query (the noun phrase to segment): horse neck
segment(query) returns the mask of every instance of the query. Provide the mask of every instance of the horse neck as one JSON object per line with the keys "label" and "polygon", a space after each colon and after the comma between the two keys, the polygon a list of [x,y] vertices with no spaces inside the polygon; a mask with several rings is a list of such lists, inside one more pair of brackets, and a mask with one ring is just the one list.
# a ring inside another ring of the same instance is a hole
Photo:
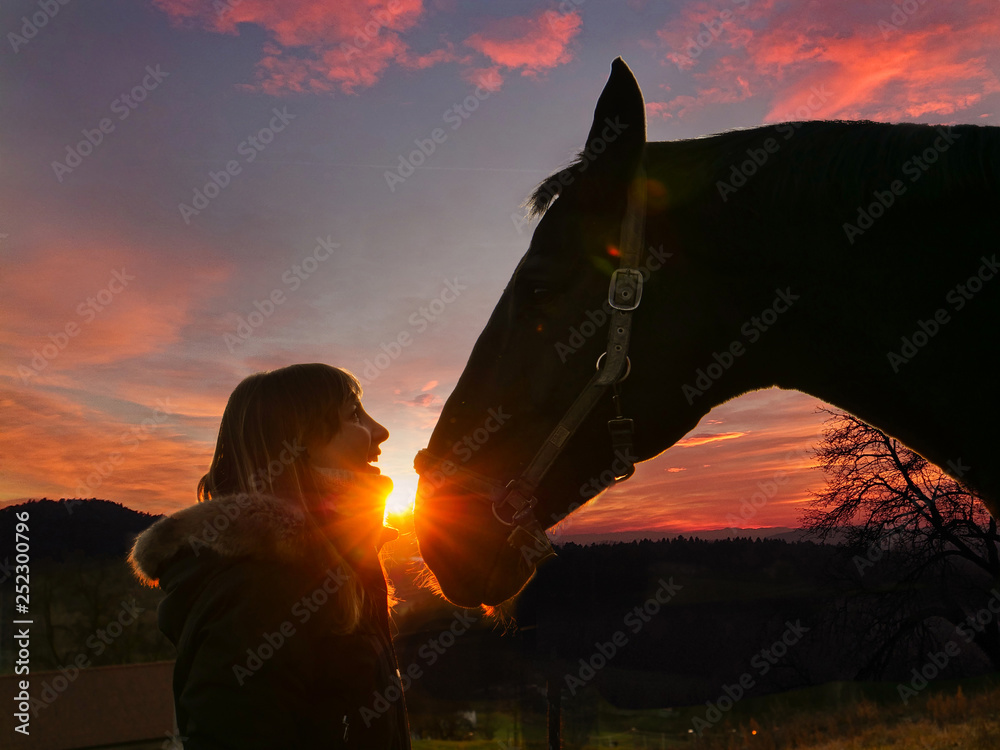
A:
{"label": "horse neck", "polygon": [[[695,358],[687,366],[708,364],[706,357],[735,341],[746,343],[746,354],[705,394],[697,416],[741,393],[773,386],[802,391],[860,416],[943,466],[950,457],[940,448],[945,436],[956,436],[952,443],[974,451],[960,436],[975,431],[975,415],[964,406],[970,386],[993,392],[987,381],[965,372],[955,377],[963,352],[983,351],[982,341],[995,340],[986,316],[965,315],[961,324],[951,324],[934,343],[944,348],[893,370],[887,361],[887,353],[901,349],[901,338],[915,332],[941,309],[958,316],[944,301],[949,288],[976,273],[984,248],[994,247],[998,220],[981,199],[970,199],[970,191],[943,193],[937,200],[889,210],[861,244],[847,240],[842,224],[854,218],[851,208],[811,200],[775,200],[770,176],[763,174],[741,194],[722,202],[716,184],[722,173],[710,138],[700,142],[658,143],[647,146],[647,172],[677,204],[647,218],[647,241],[673,251],[674,256],[644,296],[663,325],[661,346],[667,357],[685,334]],[[779,295],[779,291],[798,297],[754,343],[739,333]],[[690,333],[669,322],[693,317],[698,330]],[[808,127],[803,129],[796,146],[810,146]],[[1000,282],[989,293],[996,313]],[[871,197],[871,186],[863,185],[856,194]],[[961,145],[971,144],[974,134],[968,133]],[[778,162],[768,166],[789,170]]]}

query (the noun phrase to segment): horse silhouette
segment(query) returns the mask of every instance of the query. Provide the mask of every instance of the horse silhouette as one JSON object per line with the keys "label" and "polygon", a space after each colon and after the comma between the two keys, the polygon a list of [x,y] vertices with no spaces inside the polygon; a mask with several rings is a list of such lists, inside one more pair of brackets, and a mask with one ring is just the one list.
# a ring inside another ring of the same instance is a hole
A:
{"label": "horse silhouette", "polygon": [[997,467],[997,323],[1000,304],[997,253],[1000,230],[1000,128],[831,121],[782,123],[687,140],[646,143],[643,95],[626,63],[617,58],[598,102],[586,146],[574,162],[545,180],[527,202],[532,215],[541,217],[524,255],[478,340],[428,442],[415,463],[421,476],[414,520],[421,551],[446,597],[461,605],[497,604],[518,593],[549,549],[543,531],[608,486],[631,475],[633,463],[654,457],[681,439],[715,406],[749,391],[775,386],[805,392],[859,416],[951,473],[983,498],[994,515],[1000,510],[1000,474]]}

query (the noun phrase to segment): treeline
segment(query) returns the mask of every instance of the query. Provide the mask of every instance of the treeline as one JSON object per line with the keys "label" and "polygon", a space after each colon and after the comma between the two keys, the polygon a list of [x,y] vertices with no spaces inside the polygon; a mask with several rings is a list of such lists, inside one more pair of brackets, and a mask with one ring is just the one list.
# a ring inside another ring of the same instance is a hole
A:
{"label": "treeline", "polygon": [[[988,590],[972,571],[960,571],[962,578],[926,575],[918,585],[906,579],[887,552],[750,537],[713,542],[689,538],[589,546],[561,544],[557,557],[544,564],[503,621],[453,607],[415,584],[416,566],[405,562],[417,553],[412,536],[396,541],[390,573],[402,601],[394,615],[401,668],[413,677],[406,693],[418,714],[420,706],[447,700],[461,708],[478,699],[542,710],[551,685],[560,687],[568,710],[583,710],[599,695],[622,708],[697,705],[733,692],[755,695],[838,680],[877,679],[905,681],[934,652],[954,640],[961,648],[940,671],[939,677],[966,676],[998,668],[987,641],[997,633],[995,620],[969,632],[979,639],[956,641],[964,613],[988,607]],[[132,538],[158,518],[105,501],[42,501],[30,503],[32,556],[32,611],[37,616],[32,667],[37,670],[62,666],[82,652],[93,666],[174,658],[174,650],[156,627],[156,608],[163,592],[138,585],[124,561]],[[13,512],[11,507],[0,510],[0,561],[13,561]],[[11,620],[13,570],[3,568],[3,618]],[[13,670],[9,638],[0,647],[0,672]],[[117,636],[102,639],[110,626]]]}

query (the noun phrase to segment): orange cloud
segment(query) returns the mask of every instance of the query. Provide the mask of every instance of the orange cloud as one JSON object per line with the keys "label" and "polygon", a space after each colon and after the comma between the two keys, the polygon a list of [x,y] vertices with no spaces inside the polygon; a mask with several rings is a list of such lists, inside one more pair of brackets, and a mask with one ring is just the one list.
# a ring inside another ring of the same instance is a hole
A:
{"label": "orange cloud", "polygon": [[148,512],[164,512],[195,503],[195,485],[211,459],[213,444],[189,440],[184,434],[180,418],[167,399],[154,409],[131,404],[127,416],[114,415],[103,409],[86,405],[78,396],[47,392],[13,383],[0,384],[0,408],[4,412],[5,427],[0,436],[0,453],[18,458],[5,466],[2,501],[31,497],[97,497],[111,499]]}
{"label": "orange cloud", "polygon": [[725,433],[706,433],[693,435],[676,443],[677,447],[691,447],[700,446],[709,443],[739,438],[747,433],[741,432],[727,432]]}
{"label": "orange cloud", "polygon": [[995,3],[984,0],[964,0],[952,3],[916,4],[908,14],[899,5],[885,6],[845,4],[808,5],[714,0],[688,5],[657,34],[667,48],[666,59],[684,71],[691,71],[695,92],[648,104],[649,114],[666,118],[687,116],[708,105],[764,97],[770,102],[764,120],[835,118],[864,118],[892,120],[950,116],[978,105],[986,95],[1000,92],[1000,83],[989,62],[1000,30],[1000,17],[995,12]]}
{"label": "orange cloud", "polygon": [[521,71],[522,75],[533,76],[567,62],[573,58],[568,45],[578,33],[582,25],[582,19],[577,12],[557,13],[553,11],[540,11],[531,16],[514,17],[496,20],[489,24],[486,29],[467,38],[463,43],[486,56],[496,65]]}
{"label": "orange cloud", "polygon": [[[826,481],[811,452],[820,439],[826,415],[816,413],[817,399],[798,392],[771,389],[748,394],[715,408],[699,424],[693,434],[658,457],[637,465],[633,478],[610,489],[581,508],[555,527],[560,535],[637,529],[683,532],[693,530],[735,527],[796,526],[811,492],[820,490]],[[753,505],[754,492],[771,492],[759,507]],[[721,423],[730,428],[726,433],[706,430]],[[672,471],[679,463],[685,467],[685,471]],[[683,456],[672,453],[684,449]]]}
{"label": "orange cloud", "polygon": [[21,383],[56,382],[67,373],[81,367],[98,368],[155,354],[180,341],[182,328],[194,318],[196,304],[229,278],[230,267],[203,258],[196,276],[191,275],[188,268],[161,264],[156,253],[148,254],[129,246],[90,240],[72,246],[43,246],[8,262],[4,295],[8,304],[5,325],[0,333],[1,375],[19,379]]}

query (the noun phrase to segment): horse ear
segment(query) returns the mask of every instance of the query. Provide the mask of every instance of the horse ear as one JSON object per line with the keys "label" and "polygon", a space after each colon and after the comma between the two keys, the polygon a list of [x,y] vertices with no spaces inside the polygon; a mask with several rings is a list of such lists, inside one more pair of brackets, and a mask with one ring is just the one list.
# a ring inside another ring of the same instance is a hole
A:
{"label": "horse ear", "polygon": [[609,79],[597,103],[593,122],[584,151],[584,159],[592,160],[598,170],[623,179],[630,179],[642,154],[646,139],[646,122],[643,96],[634,75],[620,56],[613,61]]}

